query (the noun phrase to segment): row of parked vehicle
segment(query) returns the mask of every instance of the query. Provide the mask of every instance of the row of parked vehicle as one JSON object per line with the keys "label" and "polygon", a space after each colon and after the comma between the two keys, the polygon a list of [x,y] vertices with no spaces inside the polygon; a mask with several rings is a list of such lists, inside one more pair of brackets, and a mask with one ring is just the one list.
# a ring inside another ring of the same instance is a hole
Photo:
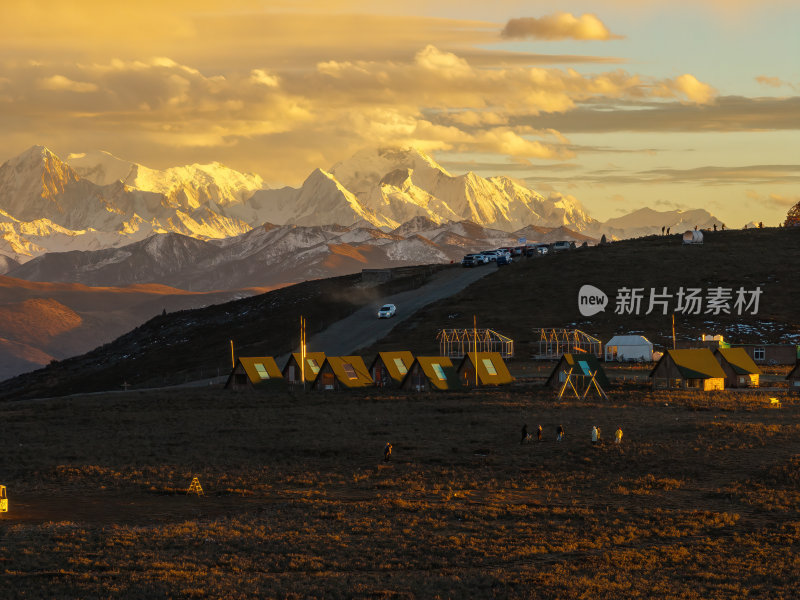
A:
{"label": "row of parked vehicle", "polygon": [[471,253],[464,256],[461,262],[462,266],[469,267],[487,264],[490,262],[495,262],[499,265],[503,265],[512,264],[514,256],[520,257],[525,256],[529,257],[540,256],[556,252],[573,249],[575,248],[575,243],[567,241],[558,241],[550,244],[544,243],[530,244],[522,246],[500,248],[493,250],[486,250],[479,253]]}

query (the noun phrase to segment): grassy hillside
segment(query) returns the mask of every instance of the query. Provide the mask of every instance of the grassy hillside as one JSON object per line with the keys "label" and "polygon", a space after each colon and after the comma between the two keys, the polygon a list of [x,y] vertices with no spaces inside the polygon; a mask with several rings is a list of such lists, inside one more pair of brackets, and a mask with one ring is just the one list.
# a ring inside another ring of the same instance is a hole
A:
{"label": "grassy hillside", "polygon": [[[708,288],[762,289],[758,314],[706,314],[692,315],[676,314],[677,339],[697,339],[701,333],[721,334],[732,343],[763,342],[788,342],[800,344],[800,230],[773,228],[706,233],[704,245],[682,245],[679,236],[659,236],[630,240],[533,259],[523,259],[484,278],[450,299],[428,306],[382,341],[366,351],[406,348],[422,353],[437,353],[436,331],[441,328],[472,327],[474,314],[480,327],[492,328],[516,340],[519,357],[532,353],[532,329],[540,327],[575,327],[606,341],[618,333],[640,332],[661,348],[671,345],[672,311],[675,307],[675,298],[671,299],[669,314],[663,315],[660,308],[646,316],[651,288],[677,295],[680,286],[701,288],[704,296]],[[607,311],[583,318],[578,309],[578,292],[584,284],[594,285],[610,296]],[[614,298],[622,287],[645,289],[640,315],[615,314]]]}

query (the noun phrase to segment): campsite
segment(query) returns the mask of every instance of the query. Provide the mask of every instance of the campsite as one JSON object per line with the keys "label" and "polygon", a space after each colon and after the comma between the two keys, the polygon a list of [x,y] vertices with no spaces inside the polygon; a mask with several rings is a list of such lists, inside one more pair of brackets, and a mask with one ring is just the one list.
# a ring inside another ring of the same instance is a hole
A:
{"label": "campsite", "polygon": [[[0,409],[5,455],[13,485],[8,488],[9,512],[0,517],[3,536],[3,586],[25,596],[376,598],[448,597],[601,597],[726,598],[757,594],[786,599],[795,593],[800,501],[800,403],[784,389],[780,409],[769,406],[762,395],[745,392],[654,391],[644,384],[620,383],[605,400],[561,398],[538,382],[447,392],[420,393],[371,389],[336,392],[193,389],[105,394],[5,403]],[[543,425],[543,441],[520,444],[522,425],[533,431]],[[395,447],[390,463],[382,463],[382,449],[387,440]],[[592,446],[589,433],[596,424],[601,430],[601,444]],[[202,485],[203,495],[186,494],[193,477]],[[564,442],[554,442],[558,424],[566,430]],[[621,445],[612,440],[617,426],[625,432]]]}

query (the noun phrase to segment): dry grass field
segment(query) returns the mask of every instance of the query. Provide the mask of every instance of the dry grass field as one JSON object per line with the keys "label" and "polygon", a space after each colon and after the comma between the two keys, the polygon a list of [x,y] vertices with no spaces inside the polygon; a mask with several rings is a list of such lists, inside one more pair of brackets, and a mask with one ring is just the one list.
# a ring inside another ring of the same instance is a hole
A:
{"label": "dry grass field", "polygon": [[[554,401],[551,393],[524,383],[503,389],[429,395],[379,393],[235,394],[216,389],[121,393],[0,404],[0,483],[8,485],[10,512],[0,517],[0,589],[14,597],[269,598],[796,598],[800,551],[800,399],[779,392],[783,408],[767,408],[764,396],[731,392],[706,394],[653,392],[630,382],[613,391],[609,401]],[[522,423],[544,427],[544,441],[520,445]],[[205,497],[187,496],[184,492],[195,474],[205,489]],[[395,445],[391,462],[381,462],[385,441]],[[602,428],[602,444],[589,443],[593,424]],[[622,445],[611,441],[617,425],[625,431]],[[566,440],[555,443],[555,428],[562,423]]]}

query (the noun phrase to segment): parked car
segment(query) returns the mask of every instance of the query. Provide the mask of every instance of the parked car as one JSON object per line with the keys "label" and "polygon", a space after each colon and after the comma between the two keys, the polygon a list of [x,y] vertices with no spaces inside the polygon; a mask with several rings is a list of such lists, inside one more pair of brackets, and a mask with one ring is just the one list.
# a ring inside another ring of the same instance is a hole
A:
{"label": "parked car", "polygon": [[378,314],[378,318],[390,318],[396,315],[396,306],[393,304],[385,304],[379,309]]}
{"label": "parked car", "polygon": [[481,254],[468,254],[463,257],[461,262],[462,266],[467,267],[482,265],[486,262],[484,258]]}
{"label": "parked car", "polygon": [[498,252],[495,250],[485,250],[487,251],[482,251],[480,254],[484,256],[487,261],[496,261],[498,257]]}
{"label": "parked car", "polygon": [[497,262],[498,266],[511,264],[513,259],[512,258],[509,254],[503,254],[498,257]]}
{"label": "parked car", "polygon": [[552,244],[552,251],[557,252],[564,251],[572,249],[572,244],[568,241],[557,241]]}

